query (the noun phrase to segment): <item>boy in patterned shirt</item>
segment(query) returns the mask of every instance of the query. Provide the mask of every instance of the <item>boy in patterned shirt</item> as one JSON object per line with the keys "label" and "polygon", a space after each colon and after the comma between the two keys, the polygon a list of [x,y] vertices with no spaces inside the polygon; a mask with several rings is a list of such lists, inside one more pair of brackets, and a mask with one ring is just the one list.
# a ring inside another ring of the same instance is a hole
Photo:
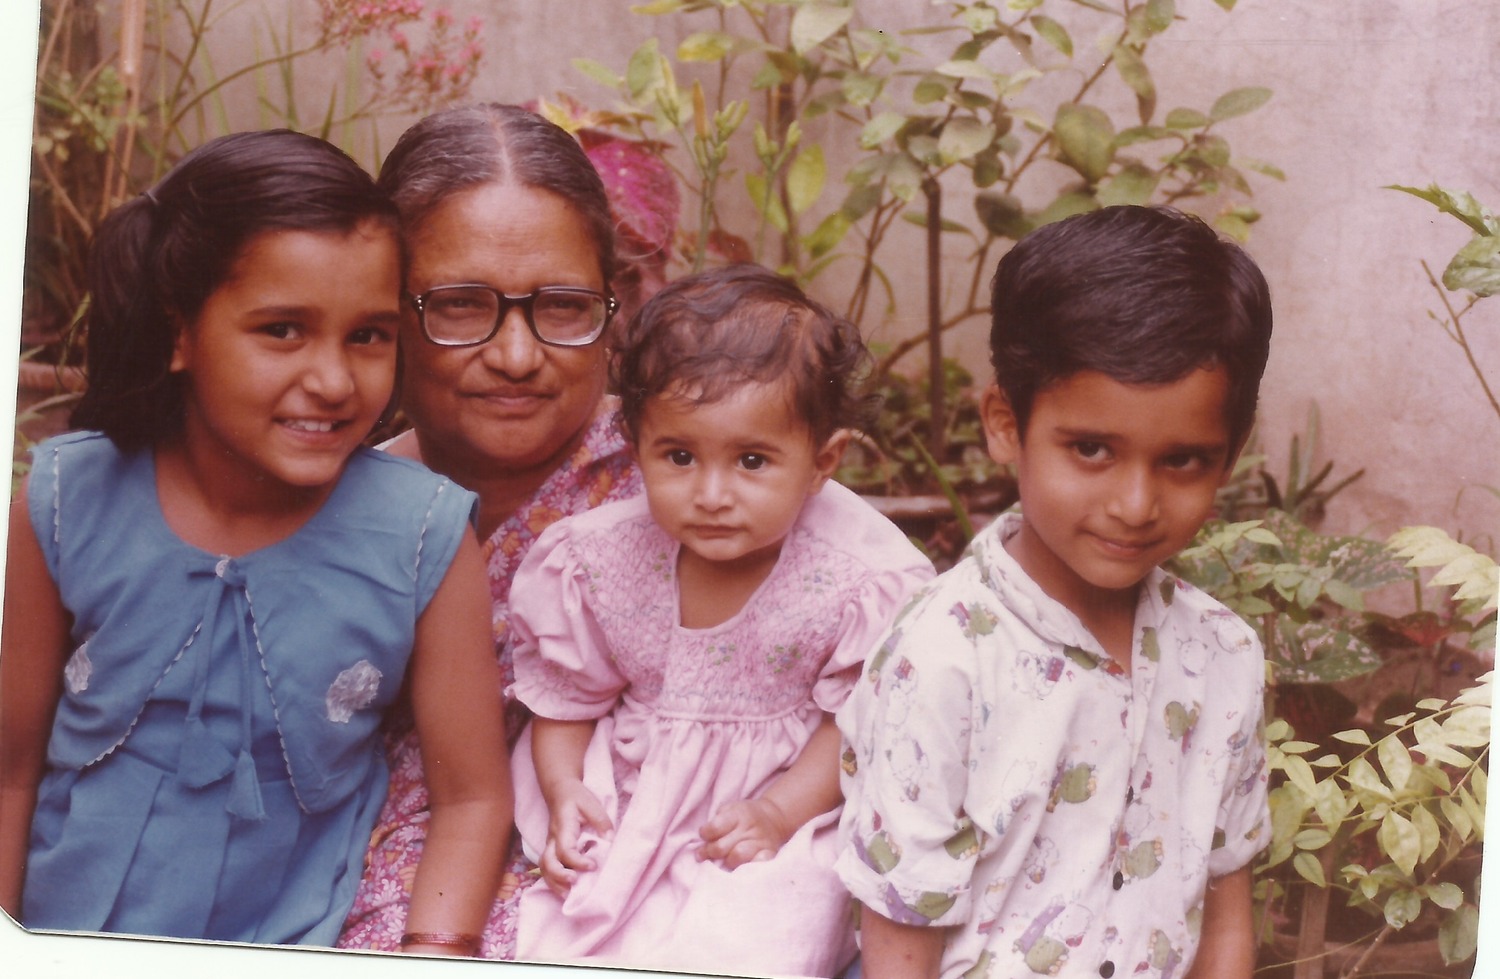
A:
{"label": "boy in patterned shirt", "polygon": [[897,620],[838,719],[846,744],[839,874],[862,906],[860,928],[865,976],[958,976],[1248,977],[1253,967],[1250,861],[1269,839],[1262,719],[1263,655],[1254,633],[1226,607],[1157,567],[1190,542],[1210,512],[1251,427],[1272,330],[1268,288],[1252,259],[1197,220],[1168,208],[1112,207],[1049,225],[1024,238],[999,264],[993,286],[991,352],[997,380],[984,393],[980,410],[992,458],[1016,468],[1022,507],[982,531],[959,564],[916,595]]}

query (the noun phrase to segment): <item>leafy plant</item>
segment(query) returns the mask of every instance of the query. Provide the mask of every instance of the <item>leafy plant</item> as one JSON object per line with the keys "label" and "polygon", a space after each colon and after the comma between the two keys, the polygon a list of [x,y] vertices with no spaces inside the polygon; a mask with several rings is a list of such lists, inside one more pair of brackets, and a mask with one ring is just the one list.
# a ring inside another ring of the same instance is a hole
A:
{"label": "leafy plant", "polygon": [[[1302,891],[1296,957],[1310,974],[1323,975],[1330,895],[1343,892],[1350,907],[1368,913],[1368,933],[1348,959],[1344,976],[1358,975],[1387,940],[1420,919],[1435,920],[1437,946],[1444,963],[1462,962],[1475,954],[1478,933],[1477,878],[1473,871],[1457,872],[1463,858],[1482,843],[1486,804],[1493,672],[1488,672],[1452,699],[1425,698],[1411,711],[1386,720],[1377,734],[1358,727],[1333,735],[1347,750],[1330,751],[1300,739],[1283,719],[1268,724],[1273,838],[1260,873],[1262,899],[1268,909],[1281,903],[1286,891],[1276,869],[1289,865]],[[1496,601],[1500,591],[1495,562],[1433,527],[1413,527],[1396,533],[1387,547],[1410,568],[1437,568],[1427,587],[1444,589],[1467,623],[1467,642],[1474,651],[1494,653]]]}
{"label": "leafy plant", "polygon": [[1283,475],[1279,477],[1267,468],[1265,455],[1260,452],[1257,433],[1252,434],[1231,478],[1220,491],[1216,501],[1219,515],[1230,522],[1247,520],[1270,510],[1284,511],[1303,524],[1315,528],[1320,524],[1333,497],[1364,476],[1364,468],[1334,479],[1334,462],[1319,460],[1320,414],[1315,401],[1309,408],[1307,424],[1303,432],[1292,436]]}
{"label": "leafy plant", "polygon": [[[261,11],[254,33],[240,46],[211,45],[214,36],[251,6],[207,0],[121,0],[118,38],[104,36],[98,4],[77,0],[44,0],[33,141],[33,173],[27,243],[23,343],[44,346],[43,357],[60,363],[77,358],[84,296],[83,262],[94,227],[117,204],[155,181],[186,151],[237,126],[227,107],[233,100],[255,107],[253,126],[298,128],[340,142],[354,154],[375,163],[374,121],[385,112],[421,112],[466,94],[482,55],[479,20],[460,27],[444,10],[425,15],[420,0],[319,0],[316,34],[295,30],[290,5],[283,24]],[[328,90],[327,101],[308,119],[298,89],[296,67],[308,58],[342,54],[347,63],[344,82]],[[248,51],[228,64],[218,63],[210,52]],[[368,126],[362,149],[355,126]],[[421,44],[405,32],[420,29]]]}
{"label": "leafy plant", "polygon": [[[611,89],[618,101],[587,124],[614,126],[659,148],[670,163],[674,147],[688,151],[679,173],[699,205],[699,225],[686,256],[695,269],[709,256],[757,259],[809,283],[837,261],[853,264],[850,292],[840,306],[851,319],[863,323],[881,292],[889,310],[894,293],[880,253],[896,220],[926,228],[927,329],[892,346],[880,366],[884,374],[919,346],[928,352],[929,404],[928,454],[942,461],[948,413],[942,334],[986,312],[983,288],[999,249],[1036,226],[1106,204],[1210,202],[1220,228],[1243,237],[1259,215],[1248,204],[1247,169],[1280,178],[1275,167],[1234,157],[1222,125],[1265,104],[1270,90],[1244,87],[1224,94],[1204,108],[1178,107],[1161,114],[1146,52],[1179,19],[1173,0],[944,2],[945,19],[907,31],[891,32],[863,26],[856,0],[655,0],[631,9],[645,16],[703,16],[709,21],[685,37],[670,57],[653,38],[636,50],[623,73],[594,61],[576,60],[579,69]],[[721,199],[731,161],[752,161],[743,183],[758,224],[747,236],[725,228]],[[826,144],[805,139],[814,119],[857,160],[841,175],[830,174]],[[962,236],[973,245],[964,273],[945,274],[940,243],[943,234]],[[960,176],[975,189],[973,211],[960,217],[944,209],[944,187]],[[1113,88],[1128,95],[1133,110],[1121,119],[1109,114]],[[943,307],[941,283],[959,282],[957,309]],[[1036,82],[1050,76],[1070,80],[1061,99]]]}
{"label": "leafy plant", "polygon": [[1216,519],[1205,526],[1193,546],[1180,553],[1170,565],[1174,572],[1210,593],[1256,627],[1263,643],[1274,683],[1327,683],[1362,675],[1378,668],[1383,661],[1362,632],[1365,593],[1389,584],[1410,579],[1411,575],[1380,543],[1360,537],[1317,534],[1282,511],[1269,510],[1263,519],[1231,523]]}
{"label": "leafy plant", "polygon": [[[1472,239],[1456,253],[1443,272],[1441,283],[1424,260],[1422,266],[1443,307],[1444,316],[1428,313],[1440,326],[1448,338],[1460,348],[1494,412],[1500,418],[1500,403],[1470,344],[1462,320],[1480,300],[1500,293],[1500,220],[1470,193],[1445,189],[1435,184],[1424,189],[1395,185],[1388,188],[1402,191],[1427,201],[1443,212],[1458,218],[1474,232]],[[1456,307],[1444,290],[1451,292],[1467,291],[1471,294],[1465,303]]]}

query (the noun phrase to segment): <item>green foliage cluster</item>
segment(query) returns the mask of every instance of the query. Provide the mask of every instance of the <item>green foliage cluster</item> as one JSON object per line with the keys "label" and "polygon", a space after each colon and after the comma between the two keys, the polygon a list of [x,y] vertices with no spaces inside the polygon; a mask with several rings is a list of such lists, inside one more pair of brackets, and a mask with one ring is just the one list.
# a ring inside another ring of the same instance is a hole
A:
{"label": "green foliage cluster", "polygon": [[[623,72],[584,58],[574,65],[613,91],[616,104],[580,119],[558,110],[558,121],[609,127],[658,148],[697,202],[697,226],[683,251],[696,270],[711,256],[759,260],[809,284],[836,262],[845,263],[849,291],[842,301],[821,297],[857,323],[894,306],[895,290],[882,248],[897,220],[927,229],[926,330],[893,344],[880,366],[882,375],[913,349],[927,349],[931,424],[927,452],[940,462],[946,459],[947,398],[941,337],[950,328],[987,313],[984,287],[998,253],[1034,227],[1107,204],[1149,202],[1203,205],[1220,228],[1242,238],[1256,219],[1246,170],[1281,177],[1274,167],[1234,155],[1222,124],[1260,108],[1272,95],[1266,88],[1237,88],[1200,105],[1161,109],[1148,57],[1152,44],[1181,20],[1173,0],[1025,0],[935,3],[935,22],[896,32],[866,25],[856,0],[654,0],[631,9],[648,17],[691,17],[692,29],[669,55],[654,37],[635,50]],[[747,235],[726,228],[729,163],[748,162],[742,182],[757,224]],[[943,271],[941,236],[961,236],[971,249],[961,272]],[[944,187],[968,183],[973,209],[961,214],[945,204]],[[956,300],[943,303],[944,282],[954,285]]]}
{"label": "green foliage cluster", "polygon": [[[1299,739],[1285,720],[1273,720],[1267,730],[1270,769],[1282,777],[1271,793],[1273,837],[1261,874],[1267,900],[1274,899],[1275,869],[1289,862],[1296,876],[1314,886],[1303,899],[1303,927],[1334,890],[1346,892],[1349,906],[1369,910],[1374,926],[1371,940],[1348,974],[1359,970],[1370,953],[1430,908],[1439,917],[1438,946],[1445,963],[1463,962],[1475,954],[1478,937],[1477,877],[1451,871],[1482,842],[1486,804],[1493,672],[1488,672],[1453,699],[1423,698],[1414,710],[1385,720],[1383,733],[1354,728],[1333,735],[1350,750],[1336,751]],[[1395,534],[1387,546],[1411,568],[1437,568],[1427,586],[1449,591],[1470,649],[1494,653],[1496,603],[1500,588],[1495,561],[1433,527],[1410,527]]]}

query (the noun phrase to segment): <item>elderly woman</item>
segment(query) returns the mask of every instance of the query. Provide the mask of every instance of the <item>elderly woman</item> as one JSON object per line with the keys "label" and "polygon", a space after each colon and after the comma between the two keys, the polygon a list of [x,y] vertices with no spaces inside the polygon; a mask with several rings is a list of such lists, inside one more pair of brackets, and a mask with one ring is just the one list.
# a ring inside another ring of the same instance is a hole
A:
{"label": "elderly woman", "polygon": [[[605,332],[617,307],[609,288],[615,272],[614,221],[601,179],[573,137],[540,117],[515,106],[488,104],[440,112],[417,123],[401,137],[383,166],[378,183],[397,201],[405,247],[405,285],[410,307],[403,326],[403,406],[415,427],[386,446],[391,451],[420,461],[480,495],[479,521],[493,600],[493,638],[504,684],[513,679],[506,637],[511,577],[537,535],[560,517],[639,492],[639,477],[616,424],[613,398],[607,398]],[[390,789],[368,852],[366,873],[340,942],[341,946],[395,950],[402,942],[411,883],[427,832],[428,805],[420,750],[407,717],[396,716],[389,723]],[[513,895],[521,862],[517,855],[482,936],[480,955],[508,959],[514,952]],[[513,745],[526,719],[524,707],[507,703],[507,732]]]}

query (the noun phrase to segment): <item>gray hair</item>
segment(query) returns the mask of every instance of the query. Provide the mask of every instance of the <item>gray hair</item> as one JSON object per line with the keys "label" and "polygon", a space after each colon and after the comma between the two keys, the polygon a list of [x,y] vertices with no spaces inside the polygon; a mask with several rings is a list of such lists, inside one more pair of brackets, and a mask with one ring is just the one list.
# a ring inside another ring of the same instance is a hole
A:
{"label": "gray hair", "polygon": [[490,102],[435,112],[416,123],[401,136],[382,166],[377,186],[395,201],[404,231],[408,233],[449,197],[482,184],[501,183],[548,191],[562,198],[579,214],[596,248],[604,280],[609,283],[616,271],[614,221],[603,182],[579,144],[567,132],[542,117],[519,106]]}

